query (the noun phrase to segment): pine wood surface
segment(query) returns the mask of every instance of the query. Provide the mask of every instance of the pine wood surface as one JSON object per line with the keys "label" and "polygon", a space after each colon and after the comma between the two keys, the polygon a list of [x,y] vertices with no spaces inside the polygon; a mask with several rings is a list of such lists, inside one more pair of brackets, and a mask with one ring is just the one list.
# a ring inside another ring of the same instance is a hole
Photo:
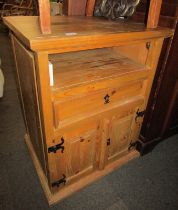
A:
{"label": "pine wood surface", "polygon": [[[132,97],[139,95],[141,95],[142,88],[143,86],[143,82],[139,81],[123,87],[122,88],[114,87],[110,89],[105,89],[99,92],[93,92],[90,96],[89,94],[85,96],[81,97],[77,97],[72,99],[63,101],[64,102],[58,101],[54,102],[54,106],[55,124],[57,128],[59,124],[63,122],[62,121],[68,118],[71,118],[79,116],[84,115],[84,113],[88,113],[93,112],[94,109],[96,113],[98,111],[104,111],[107,107],[107,109],[113,106],[114,104],[128,99],[128,100]],[[106,104],[104,98],[106,95],[110,95],[110,100],[109,104]]]}
{"label": "pine wood surface", "polygon": [[86,12],[86,16],[93,16],[94,9],[96,0],[88,0],[87,3]]}
{"label": "pine wood surface", "polygon": [[46,163],[45,159],[44,144],[41,129],[41,122],[39,112],[39,105],[37,88],[36,79],[35,66],[35,62],[32,54],[24,48],[14,36],[11,36],[15,58],[16,65],[18,77],[19,79],[19,85],[21,97],[21,101],[23,108],[25,120],[25,122],[28,134],[31,136],[31,140],[43,169],[45,172],[45,174],[47,174],[46,169]]}
{"label": "pine wood surface", "polygon": [[147,70],[145,66],[135,62],[128,58],[112,51],[112,49],[98,49],[94,50],[70,53],[55,55],[50,56],[49,59],[54,67],[54,85],[53,89],[67,89],[86,84],[106,79],[110,79],[118,77],[123,75],[128,74],[134,71],[141,71]]}
{"label": "pine wood surface", "polygon": [[44,34],[50,34],[51,32],[51,26],[50,11],[50,4],[49,0],[38,0],[39,10],[39,21],[38,25],[40,26],[41,33]]}
{"label": "pine wood surface", "polygon": [[27,16],[29,17],[6,17],[3,19],[5,23],[15,34],[27,47],[37,51],[42,50],[47,50],[53,52],[67,52],[88,49],[100,48],[107,47],[111,47],[119,45],[124,42],[127,43],[135,41],[140,41],[146,38],[152,39],[164,36],[165,37],[173,35],[173,30],[168,29],[164,28],[153,29],[147,29],[144,24],[140,24],[132,22],[122,21],[109,21],[101,18],[91,17],[52,17],[51,23],[52,27],[52,31],[51,35],[42,35],[39,26],[38,21],[38,17]]}
{"label": "pine wood surface", "polygon": [[139,157],[139,153],[135,150],[131,152],[126,154],[125,156],[114,162],[106,167],[106,170],[99,170],[94,173],[87,176],[83,179],[79,180],[71,185],[67,186],[60,191],[55,194],[52,194],[50,189],[48,185],[48,181],[42,169],[39,161],[37,157],[34,149],[30,139],[28,135],[25,135],[25,141],[29,150],[30,155],[32,159],[38,175],[41,184],[44,191],[49,205],[53,205],[74,193],[93,182],[106,175],[110,173],[114,170],[120,167],[124,164],[133,159]]}
{"label": "pine wood surface", "polygon": [[147,27],[150,28],[156,28],[158,27],[158,23],[160,15],[161,8],[162,2],[162,0],[151,0],[150,3],[149,14],[148,12]]}
{"label": "pine wood surface", "polygon": [[69,0],[64,0],[63,3],[63,14],[65,15],[72,16],[76,15],[81,16],[85,16],[86,10],[87,0],[82,0],[75,2],[77,1]]}
{"label": "pine wood surface", "polygon": [[[174,31],[166,29],[148,29],[144,26],[136,23],[132,24],[127,22],[112,22],[97,18],[71,17],[57,17],[53,18],[52,29],[52,35],[41,35],[37,21],[37,17],[29,17],[25,20],[18,17],[13,19],[9,18],[4,19],[6,23],[12,31],[12,36],[16,36],[23,45],[24,54],[29,51],[29,56],[26,60],[31,59],[35,64],[35,76],[31,81],[36,85],[37,89],[36,93],[39,103],[38,115],[40,116],[41,129],[43,138],[45,159],[48,173],[46,175],[50,191],[54,196],[52,203],[61,199],[73,192],[79,189],[110,171],[123,161],[125,163],[123,156],[127,157],[131,157],[128,150],[131,144],[138,140],[143,117],[138,117],[138,113],[144,111],[148,99],[164,37],[171,36]],[[49,68],[49,59],[54,65],[54,87],[50,87]],[[65,188],[62,184],[59,188],[52,185],[65,177],[67,183]],[[61,148],[54,152],[50,152],[49,147],[55,149],[57,145],[62,145],[63,149]],[[32,66],[29,70],[29,64],[27,68],[23,65],[19,65],[21,73],[25,68],[32,72]],[[14,52],[20,61],[20,56],[17,52],[19,47],[16,44]],[[21,23],[29,20],[29,25],[22,27]],[[24,106],[28,106],[28,100],[24,100]],[[25,90],[20,81],[21,91]],[[28,121],[33,124],[32,116]],[[36,152],[37,148],[33,147]]]}

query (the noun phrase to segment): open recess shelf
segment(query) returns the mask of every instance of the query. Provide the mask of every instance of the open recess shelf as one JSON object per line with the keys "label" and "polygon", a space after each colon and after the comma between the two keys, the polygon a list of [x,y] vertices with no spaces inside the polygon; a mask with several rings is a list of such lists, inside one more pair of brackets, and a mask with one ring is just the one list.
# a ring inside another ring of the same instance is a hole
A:
{"label": "open recess shelf", "polygon": [[50,55],[49,58],[50,62],[53,64],[54,72],[54,85],[52,90],[56,90],[61,91],[65,89],[71,88],[106,79],[110,79],[126,74],[136,71],[146,70],[146,66],[138,63],[116,52],[111,48],[104,48],[102,49],[89,50],[83,51]]}

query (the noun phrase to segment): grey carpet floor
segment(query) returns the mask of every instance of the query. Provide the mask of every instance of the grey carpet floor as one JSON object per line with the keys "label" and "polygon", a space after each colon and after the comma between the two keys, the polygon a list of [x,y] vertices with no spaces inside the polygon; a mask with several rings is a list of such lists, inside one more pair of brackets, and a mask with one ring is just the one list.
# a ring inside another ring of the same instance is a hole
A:
{"label": "grey carpet floor", "polygon": [[15,79],[15,69],[9,41],[7,34],[0,33],[0,56],[2,59],[2,66],[5,76],[5,92],[4,97],[0,102],[0,210],[62,210],[151,210],[178,210],[178,134],[159,144],[152,152],[145,156],[132,161],[112,173],[71,196],[53,207],[49,208],[28,152],[23,138],[25,130],[17,94]]}

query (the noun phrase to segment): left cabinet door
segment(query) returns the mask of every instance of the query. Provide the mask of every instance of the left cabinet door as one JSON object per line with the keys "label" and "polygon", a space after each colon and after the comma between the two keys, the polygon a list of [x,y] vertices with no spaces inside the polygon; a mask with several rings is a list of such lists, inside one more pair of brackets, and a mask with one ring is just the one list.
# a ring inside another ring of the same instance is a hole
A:
{"label": "left cabinet door", "polygon": [[77,137],[72,138],[67,140],[66,157],[67,158],[66,163],[66,172],[69,179],[73,179],[88,173],[94,170],[95,166],[96,145],[96,136],[97,138],[96,131],[94,130],[92,130],[87,133],[85,133]]}
{"label": "left cabinet door", "polygon": [[[81,132],[70,131],[66,133],[65,132],[58,137],[58,139],[60,139],[59,143],[64,143],[61,145],[63,148],[63,152],[61,148],[55,153],[50,154],[51,158],[53,158],[53,162],[56,166],[52,168],[57,171],[55,171],[56,177],[54,181],[54,175],[53,177],[53,183],[58,182],[56,181],[61,180],[65,177],[66,184],[70,184],[73,181],[79,179],[79,178],[89,174],[90,173],[95,170],[96,166],[96,158],[97,152],[96,154],[97,136],[97,130],[93,129],[90,130],[85,132]],[[60,187],[64,186],[61,183]]]}

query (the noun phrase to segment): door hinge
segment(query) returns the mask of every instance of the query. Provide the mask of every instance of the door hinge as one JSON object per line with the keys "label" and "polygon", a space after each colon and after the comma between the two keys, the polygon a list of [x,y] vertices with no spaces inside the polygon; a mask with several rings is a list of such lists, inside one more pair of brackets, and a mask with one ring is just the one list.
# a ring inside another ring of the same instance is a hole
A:
{"label": "door hinge", "polygon": [[145,113],[145,109],[144,111],[139,111],[139,108],[136,113],[135,122],[137,122],[137,119],[140,117],[144,117]]}
{"label": "door hinge", "polygon": [[63,174],[63,178],[61,178],[61,179],[57,181],[52,183],[52,187],[60,187],[61,184],[64,184],[65,186],[66,182],[66,178],[65,174]]}
{"label": "door hinge", "polygon": [[64,151],[64,145],[63,147],[64,142],[64,138],[62,136],[61,141],[61,143],[48,148],[48,153],[52,153],[50,152],[56,153],[57,150],[61,150],[62,154]]}

